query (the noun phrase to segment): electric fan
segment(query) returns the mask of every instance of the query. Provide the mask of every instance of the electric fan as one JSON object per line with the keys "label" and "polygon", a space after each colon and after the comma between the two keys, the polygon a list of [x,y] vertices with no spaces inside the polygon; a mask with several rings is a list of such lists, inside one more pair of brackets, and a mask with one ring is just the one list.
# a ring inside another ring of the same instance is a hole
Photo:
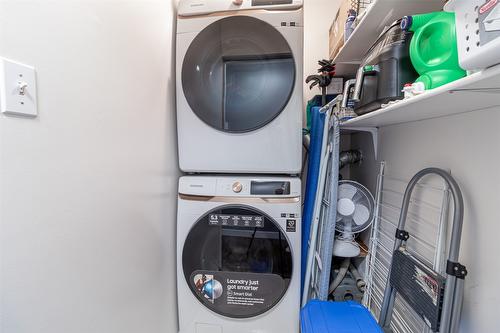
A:
{"label": "electric fan", "polygon": [[374,199],[371,193],[362,185],[353,181],[340,181],[338,188],[337,216],[336,229],[340,234],[335,239],[333,253],[335,256],[348,258],[360,255],[360,249],[355,239],[356,234],[366,230],[372,223],[374,216]]}

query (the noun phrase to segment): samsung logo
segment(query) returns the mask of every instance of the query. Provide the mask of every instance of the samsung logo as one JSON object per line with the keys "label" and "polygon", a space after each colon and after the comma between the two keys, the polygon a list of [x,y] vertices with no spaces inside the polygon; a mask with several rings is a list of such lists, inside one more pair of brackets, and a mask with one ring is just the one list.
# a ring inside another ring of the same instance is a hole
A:
{"label": "samsung logo", "polygon": [[188,186],[198,188],[202,188],[205,186],[201,184],[192,184]]}
{"label": "samsung logo", "polygon": [[194,3],[196,4],[191,4],[191,7],[200,7],[206,5],[203,3]]}

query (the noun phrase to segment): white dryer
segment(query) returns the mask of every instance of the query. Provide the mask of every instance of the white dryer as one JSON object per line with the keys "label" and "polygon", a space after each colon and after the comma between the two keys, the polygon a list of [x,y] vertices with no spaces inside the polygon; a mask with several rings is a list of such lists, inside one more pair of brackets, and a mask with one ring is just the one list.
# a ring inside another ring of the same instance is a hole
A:
{"label": "white dryer", "polygon": [[180,333],[273,333],[280,332],[299,333],[300,290],[301,202],[300,203],[301,187],[299,178],[274,177],[256,178],[241,176],[185,176],[180,179],[179,186],[177,229],[177,270],[178,306]]}
{"label": "white dryer", "polygon": [[303,99],[302,95],[303,31],[302,0],[181,0],[178,9],[177,32],[177,73],[176,78],[179,157],[180,168],[186,172],[298,174],[301,169]]}

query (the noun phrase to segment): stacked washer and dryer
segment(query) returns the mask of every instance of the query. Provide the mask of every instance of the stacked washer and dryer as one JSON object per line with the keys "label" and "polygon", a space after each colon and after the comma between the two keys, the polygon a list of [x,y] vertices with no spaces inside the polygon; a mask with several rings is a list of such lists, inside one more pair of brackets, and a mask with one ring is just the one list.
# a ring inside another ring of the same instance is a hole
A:
{"label": "stacked washer and dryer", "polygon": [[177,284],[180,333],[299,333],[301,214],[301,183],[299,177],[302,161],[302,85],[303,27],[302,0],[181,0],[179,4],[177,26],[177,111],[180,170],[190,174],[179,179],[177,231]]}

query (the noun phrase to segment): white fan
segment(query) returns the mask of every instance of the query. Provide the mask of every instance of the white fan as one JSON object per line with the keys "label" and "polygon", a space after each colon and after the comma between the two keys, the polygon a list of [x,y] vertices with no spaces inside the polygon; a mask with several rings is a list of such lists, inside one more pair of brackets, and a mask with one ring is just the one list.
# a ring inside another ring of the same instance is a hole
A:
{"label": "white fan", "polygon": [[337,216],[336,229],[341,234],[335,239],[333,253],[337,257],[357,257],[360,253],[359,245],[355,242],[355,235],[367,229],[372,223],[374,216],[374,199],[371,193],[362,185],[353,181],[340,181],[338,189]]}

